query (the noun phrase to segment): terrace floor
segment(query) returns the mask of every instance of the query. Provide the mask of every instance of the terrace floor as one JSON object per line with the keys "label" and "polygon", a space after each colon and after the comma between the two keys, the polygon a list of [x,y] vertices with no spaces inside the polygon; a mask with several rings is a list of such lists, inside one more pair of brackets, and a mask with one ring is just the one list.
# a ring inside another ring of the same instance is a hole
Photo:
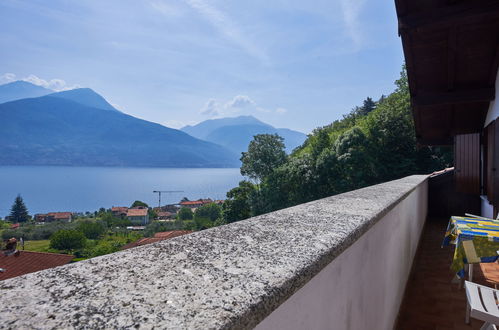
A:
{"label": "terrace floor", "polygon": [[[454,250],[454,246],[440,247],[444,236],[448,219],[428,219],[422,237],[414,263],[413,270],[408,282],[403,303],[400,310],[396,330],[426,330],[479,329],[484,322],[472,318],[470,325],[465,324],[466,296],[464,288],[459,289],[457,284],[451,284],[453,274],[450,268]],[[495,277],[499,282],[499,264],[491,263],[474,267],[474,282],[494,287],[490,279]]]}

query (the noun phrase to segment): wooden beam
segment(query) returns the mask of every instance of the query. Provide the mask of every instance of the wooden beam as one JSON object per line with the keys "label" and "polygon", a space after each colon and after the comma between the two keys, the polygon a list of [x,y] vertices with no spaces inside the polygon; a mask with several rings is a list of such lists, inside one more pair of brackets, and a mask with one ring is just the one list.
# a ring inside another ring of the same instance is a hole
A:
{"label": "wooden beam", "polygon": [[429,8],[427,12],[411,14],[401,17],[399,17],[399,30],[410,30],[438,26],[448,26],[463,23],[463,21],[468,19],[481,20],[489,18],[493,18],[499,16],[499,4],[497,0],[473,0],[458,5],[454,5],[438,8]]}
{"label": "wooden beam", "polygon": [[494,100],[495,96],[495,87],[487,88],[467,90],[461,90],[449,92],[420,92],[415,96],[411,98],[413,105],[418,106],[443,105],[446,104],[471,103],[474,102],[488,102]]}
{"label": "wooden beam", "polygon": [[417,137],[417,141],[418,145],[423,146],[446,146],[453,145],[454,141],[452,136],[448,137],[430,138]]}

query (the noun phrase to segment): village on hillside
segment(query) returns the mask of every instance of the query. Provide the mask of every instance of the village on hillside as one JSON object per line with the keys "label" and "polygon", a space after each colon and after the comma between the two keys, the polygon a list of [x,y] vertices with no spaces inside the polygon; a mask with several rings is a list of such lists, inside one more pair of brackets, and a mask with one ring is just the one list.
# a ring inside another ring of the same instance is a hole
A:
{"label": "village on hillside", "polygon": [[9,278],[82,260],[173,238],[222,224],[222,210],[223,200],[213,200],[208,198],[191,201],[186,198],[175,204],[152,207],[141,201],[135,201],[131,206],[112,206],[108,209],[102,208],[97,211],[83,213],[64,211],[40,213],[30,216],[22,199],[19,195],[15,201],[10,215],[0,222],[0,234],[2,238],[2,252],[0,256],[0,281]]}

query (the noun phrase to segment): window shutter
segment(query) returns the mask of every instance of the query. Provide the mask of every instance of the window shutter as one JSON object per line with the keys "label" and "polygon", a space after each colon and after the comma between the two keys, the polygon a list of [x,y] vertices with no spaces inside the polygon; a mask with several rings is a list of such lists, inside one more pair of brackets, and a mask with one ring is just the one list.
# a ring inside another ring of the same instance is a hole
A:
{"label": "window shutter", "polygon": [[460,192],[472,194],[480,194],[480,133],[474,133],[472,134],[455,135],[454,146],[455,172],[456,190]]}

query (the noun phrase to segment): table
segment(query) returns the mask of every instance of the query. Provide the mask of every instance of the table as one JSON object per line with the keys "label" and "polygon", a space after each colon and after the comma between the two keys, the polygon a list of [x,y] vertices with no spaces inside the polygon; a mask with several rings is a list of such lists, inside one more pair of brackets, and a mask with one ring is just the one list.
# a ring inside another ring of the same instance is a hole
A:
{"label": "table", "polygon": [[449,222],[442,246],[451,244],[455,244],[455,251],[451,268],[459,278],[464,278],[465,274],[465,264],[470,265],[470,281],[472,272],[472,264],[477,263],[494,262],[498,259],[499,239],[499,221],[492,219],[485,218],[467,217],[452,216]]}

